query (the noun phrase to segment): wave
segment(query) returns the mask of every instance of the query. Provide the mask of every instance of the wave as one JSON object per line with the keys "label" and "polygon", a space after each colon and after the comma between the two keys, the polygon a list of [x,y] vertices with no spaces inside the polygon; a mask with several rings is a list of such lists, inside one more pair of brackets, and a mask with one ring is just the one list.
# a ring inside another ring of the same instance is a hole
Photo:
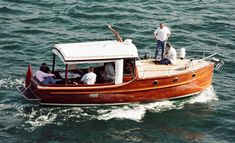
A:
{"label": "wave", "polygon": [[24,14],[28,12],[23,11],[10,8],[6,6],[2,6],[1,8],[0,6],[0,13],[11,14]]}

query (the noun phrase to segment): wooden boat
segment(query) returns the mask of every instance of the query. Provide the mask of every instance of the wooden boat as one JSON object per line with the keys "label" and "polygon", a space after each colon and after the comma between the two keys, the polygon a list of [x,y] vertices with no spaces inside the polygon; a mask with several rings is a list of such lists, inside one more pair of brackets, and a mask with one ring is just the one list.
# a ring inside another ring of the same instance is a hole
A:
{"label": "wooden boat", "polygon": [[[26,100],[35,101],[42,105],[50,105],[77,106],[100,105],[114,105],[134,103],[151,102],[162,100],[166,100],[182,98],[191,96],[201,92],[211,86],[212,82],[214,67],[215,63],[207,60],[215,54],[207,58],[195,60],[189,59],[178,59],[175,65],[163,65],[155,64],[153,59],[148,59],[140,60],[138,54],[137,49],[130,39],[123,41],[119,37],[118,41],[114,40],[76,43],[60,44],[55,44],[52,50],[53,58],[52,73],[56,74],[57,83],[44,85],[37,79],[33,76],[29,67],[27,76],[29,80],[26,80],[26,85],[17,89]],[[94,65],[97,78],[96,83],[92,85],[82,84],[80,81],[83,74],[87,72],[87,68],[86,65]],[[104,70],[104,64],[111,61],[115,66],[115,81],[106,81],[102,74]],[[63,62],[57,64],[58,59]],[[60,67],[64,67],[63,71]]]}

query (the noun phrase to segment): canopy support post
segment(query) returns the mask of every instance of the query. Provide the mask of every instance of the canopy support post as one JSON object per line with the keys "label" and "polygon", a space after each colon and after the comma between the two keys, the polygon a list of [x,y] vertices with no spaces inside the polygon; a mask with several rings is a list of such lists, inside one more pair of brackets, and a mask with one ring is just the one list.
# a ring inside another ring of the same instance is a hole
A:
{"label": "canopy support post", "polygon": [[119,84],[123,83],[123,66],[124,60],[122,59],[118,60],[116,60],[115,63],[115,84]]}
{"label": "canopy support post", "polygon": [[52,72],[54,72],[55,68],[55,56],[57,55],[53,54],[53,63],[52,68]]}
{"label": "canopy support post", "polygon": [[66,64],[65,73],[65,84],[67,84],[68,78],[68,64]]}

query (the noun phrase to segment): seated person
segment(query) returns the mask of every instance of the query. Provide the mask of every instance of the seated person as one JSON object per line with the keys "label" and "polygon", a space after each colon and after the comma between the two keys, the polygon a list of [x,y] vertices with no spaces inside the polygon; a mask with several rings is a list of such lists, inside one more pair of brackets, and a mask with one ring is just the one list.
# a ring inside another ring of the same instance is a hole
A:
{"label": "seated person", "polygon": [[114,81],[115,79],[115,72],[114,67],[112,63],[107,63],[105,64],[104,73],[104,78],[105,80],[109,80]]}
{"label": "seated person", "polygon": [[55,75],[51,73],[45,73],[48,72],[51,70],[48,71],[48,69],[49,69],[45,63],[43,63],[38,71],[35,72],[34,75],[42,84],[55,84],[56,82],[54,78],[53,78]]}
{"label": "seated person", "polygon": [[162,64],[168,65],[169,64],[175,64],[176,62],[177,54],[175,48],[173,48],[168,42],[166,45],[166,52],[164,58],[162,60],[161,59],[159,63]]}
{"label": "seated person", "polygon": [[95,73],[94,74],[94,69],[95,68],[91,67],[88,69],[88,73],[84,75],[83,76],[81,80],[84,84],[86,84],[90,85],[95,84],[96,80],[96,76],[97,77]]}

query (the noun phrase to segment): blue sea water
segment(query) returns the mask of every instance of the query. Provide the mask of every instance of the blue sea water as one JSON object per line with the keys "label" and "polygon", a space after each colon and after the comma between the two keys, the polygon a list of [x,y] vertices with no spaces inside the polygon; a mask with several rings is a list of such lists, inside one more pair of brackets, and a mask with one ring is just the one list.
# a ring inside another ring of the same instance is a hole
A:
{"label": "blue sea water", "polygon": [[[97,1],[87,0],[68,0],[64,1],[52,0],[0,0],[0,7],[0,131],[0,143],[39,143],[43,142],[50,143],[67,143],[80,142],[84,143],[113,142],[141,142],[145,143],[160,142],[217,142],[226,143],[235,142],[235,80],[235,59],[235,52],[234,48],[235,40],[235,1],[231,0],[159,0],[153,1],[147,0],[143,1],[139,0],[101,0]],[[52,63],[51,49],[54,44],[61,43],[114,39],[112,33],[106,28],[109,23],[119,31],[123,39],[130,38],[135,43],[142,57],[145,53],[153,55],[155,47],[155,41],[152,34],[161,21],[166,23],[172,32],[169,42],[177,49],[182,47],[186,48],[188,58],[202,58],[204,54],[208,55],[218,52],[218,58],[222,59],[225,63],[221,70],[215,71],[213,83],[214,91],[212,88],[197,96],[179,101],[164,101],[146,104],[137,104],[121,106],[95,107],[42,107],[36,104],[30,104],[22,98],[16,90],[15,86],[23,84],[27,66],[30,62],[35,71],[42,62]]]}

